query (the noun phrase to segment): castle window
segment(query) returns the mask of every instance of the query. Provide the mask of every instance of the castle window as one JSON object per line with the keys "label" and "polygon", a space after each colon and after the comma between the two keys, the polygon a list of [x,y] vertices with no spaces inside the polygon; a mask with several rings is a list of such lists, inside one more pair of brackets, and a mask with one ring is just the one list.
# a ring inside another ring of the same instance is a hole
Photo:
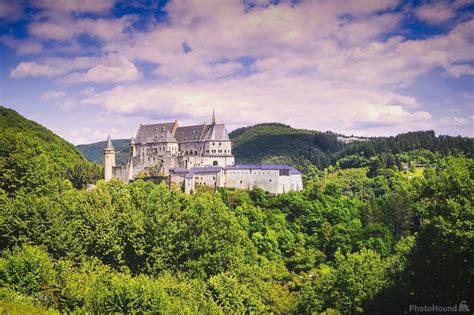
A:
{"label": "castle window", "polygon": [[272,182],[271,178],[270,180],[269,178],[269,182]]}
{"label": "castle window", "polygon": [[222,151],[223,150],[218,150],[218,153],[221,153]]}
{"label": "castle window", "polygon": [[242,184],[242,180],[240,180],[240,184]]}

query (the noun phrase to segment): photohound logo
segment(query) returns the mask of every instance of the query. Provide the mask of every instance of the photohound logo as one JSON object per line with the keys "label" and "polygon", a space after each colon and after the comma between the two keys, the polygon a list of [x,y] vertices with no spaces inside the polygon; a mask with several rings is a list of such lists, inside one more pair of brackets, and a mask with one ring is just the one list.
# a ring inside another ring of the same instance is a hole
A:
{"label": "photohound logo", "polygon": [[468,307],[466,300],[465,302],[464,300],[459,303],[458,311],[461,312],[468,312],[470,311],[469,306]]}
{"label": "photohound logo", "polygon": [[429,313],[438,312],[469,312],[470,310],[469,306],[465,300],[462,300],[457,306],[457,304],[450,306],[434,305],[410,305],[409,308],[409,312],[431,312]]}

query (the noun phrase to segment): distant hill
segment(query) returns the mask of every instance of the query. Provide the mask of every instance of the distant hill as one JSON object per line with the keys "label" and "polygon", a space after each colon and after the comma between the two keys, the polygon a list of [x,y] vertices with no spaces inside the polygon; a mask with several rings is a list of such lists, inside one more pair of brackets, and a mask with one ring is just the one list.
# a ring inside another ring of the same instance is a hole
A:
{"label": "distant hill", "polygon": [[[359,155],[368,158],[381,154],[394,154],[416,150],[425,149],[440,153],[444,155],[450,153],[461,153],[471,157],[474,153],[474,143],[472,138],[445,136],[436,136],[433,131],[425,131],[411,132],[391,137],[381,137],[365,138],[360,141],[355,137],[348,137],[330,132],[322,132],[304,129],[296,129],[280,123],[265,123],[233,130],[229,135],[233,143],[233,153],[238,163],[288,163],[306,172],[311,165],[321,169],[333,164],[340,159],[354,155]],[[103,163],[103,149],[106,141],[78,146],[88,160],[98,163]],[[117,164],[124,164],[129,154],[129,140],[125,139],[113,140],[114,145],[118,151],[117,156]]]}
{"label": "distant hill", "polygon": [[[77,147],[82,153],[86,159],[92,162],[103,165],[103,152],[106,142],[106,141],[99,142],[88,144],[78,145]],[[113,144],[116,150],[116,162],[119,166],[125,164],[128,158],[129,154],[129,147],[130,139],[117,139],[113,140]]]}
{"label": "distant hill", "polygon": [[0,106],[0,187],[8,192],[14,192],[23,188],[33,189],[40,186],[42,181],[52,182],[52,179],[69,179],[78,187],[82,187],[85,183],[95,180],[101,172],[101,168],[87,161],[76,147],[40,124],[27,119],[11,109]]}

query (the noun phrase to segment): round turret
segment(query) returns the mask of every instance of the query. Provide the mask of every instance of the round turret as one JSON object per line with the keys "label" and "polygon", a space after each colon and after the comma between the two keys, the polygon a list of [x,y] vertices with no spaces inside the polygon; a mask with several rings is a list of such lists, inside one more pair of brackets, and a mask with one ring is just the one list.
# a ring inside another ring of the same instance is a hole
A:
{"label": "round turret", "polygon": [[113,177],[113,167],[115,167],[115,152],[116,152],[112,142],[110,134],[109,134],[104,151],[104,179],[107,181],[112,179]]}

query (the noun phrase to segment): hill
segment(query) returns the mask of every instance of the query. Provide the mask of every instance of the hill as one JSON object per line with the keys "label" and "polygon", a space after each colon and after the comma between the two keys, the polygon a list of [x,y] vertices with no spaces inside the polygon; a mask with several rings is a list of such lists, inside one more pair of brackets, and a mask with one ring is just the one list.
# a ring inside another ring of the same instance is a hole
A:
{"label": "hill", "polygon": [[[103,152],[106,142],[107,141],[102,141],[94,143],[78,145],[77,147],[82,153],[86,159],[92,162],[103,165]],[[113,144],[116,150],[116,162],[119,166],[125,164],[129,155],[129,147],[130,139],[116,139],[118,140],[113,140]]]}
{"label": "hill", "polygon": [[45,182],[51,182],[55,179],[69,179],[75,186],[80,187],[87,182],[91,182],[98,177],[101,172],[99,167],[88,162],[76,147],[58,136],[43,126],[22,116],[13,110],[0,106],[0,179],[0,188],[10,193],[24,189],[29,191],[41,186]]}

